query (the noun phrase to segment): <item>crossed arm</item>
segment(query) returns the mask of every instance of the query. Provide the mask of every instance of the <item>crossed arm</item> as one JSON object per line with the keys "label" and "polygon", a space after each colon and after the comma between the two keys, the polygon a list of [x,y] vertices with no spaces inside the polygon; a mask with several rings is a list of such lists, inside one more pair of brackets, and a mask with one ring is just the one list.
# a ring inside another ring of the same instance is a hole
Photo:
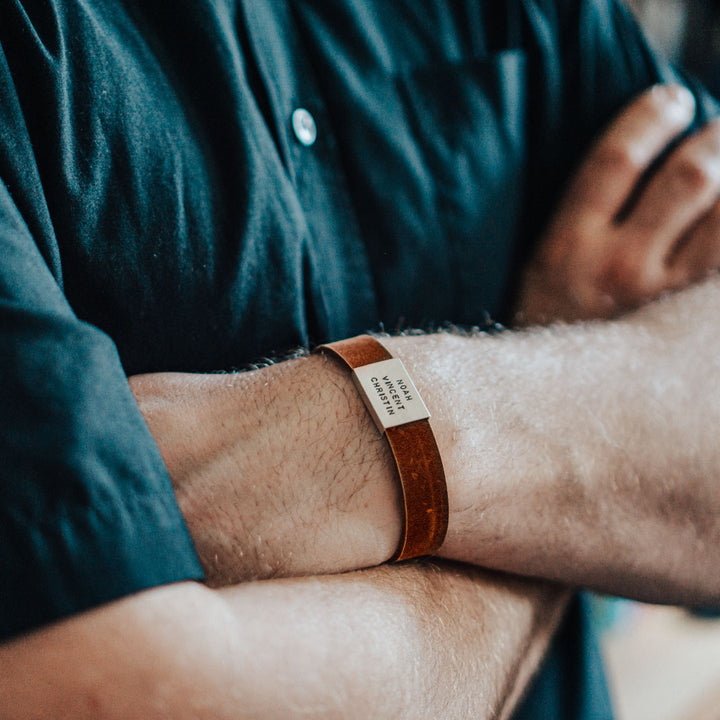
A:
{"label": "crossed arm", "polygon": [[[492,337],[443,334],[384,339],[389,348],[410,367],[433,413],[433,424],[448,478],[451,525],[440,555],[482,566],[658,601],[708,605],[720,601],[720,448],[717,442],[720,408],[712,388],[720,384],[716,311],[720,304],[720,283],[714,278],[614,322],[541,329]],[[347,372],[322,357],[309,357],[228,379],[181,376],[140,379],[134,385],[154,434],[170,443],[162,448],[178,487],[178,498],[212,583],[220,585],[254,578],[344,571],[388,560],[400,535],[400,504],[389,452],[369,419]],[[193,413],[192,427],[204,428],[218,443],[211,452],[204,433],[172,437],[178,411]],[[168,396],[168,389],[184,398],[181,410]],[[264,408],[264,423],[256,423],[254,409]]]}
{"label": "crossed arm", "polygon": [[[438,335],[387,339],[388,344],[412,369],[430,405],[450,484],[452,523],[442,553],[457,560],[650,598],[703,602],[718,600],[718,454],[713,441],[719,413],[708,390],[716,380],[714,313],[720,287],[714,279],[618,321],[506,334],[497,338]],[[0,692],[7,717],[39,716],[58,699],[76,698],[79,717],[125,716],[290,717],[308,713],[315,717],[467,717],[470,702],[481,717],[504,717],[510,710],[551,633],[565,599],[555,587],[495,579],[465,567],[442,569],[413,564],[323,578],[276,580],[219,590],[183,585],[147,592],[5,645],[0,651]],[[391,555],[399,534],[398,492],[385,446],[372,427],[345,372],[324,359],[312,356],[236,376],[158,375],[131,381],[173,477],[179,500],[212,583],[219,586],[244,579],[348,570],[380,563]],[[700,245],[698,229],[712,213],[711,171],[688,185],[696,214],[675,233],[684,248]],[[688,113],[668,112],[666,102],[650,98],[641,109],[671,137],[689,121]],[[599,169],[631,187],[654,154],[649,149],[632,162]],[[438,668],[455,668],[455,705],[434,686]],[[634,278],[611,273],[602,293],[617,292],[621,309]],[[559,315],[582,316],[583,296],[572,287]],[[553,273],[561,253],[541,254],[538,264]],[[634,148],[645,134],[616,137],[610,141]],[[623,224],[603,207],[608,229]],[[670,158],[686,163],[687,145]],[[697,136],[712,144],[716,129]],[[565,228],[583,225],[567,214]],[[541,247],[553,246],[552,233]]]}
{"label": "crossed arm", "polygon": [[499,580],[480,571],[444,565],[411,564],[401,567],[384,567],[338,576],[248,583],[220,591],[189,583],[148,591],[40,631],[0,648],[0,718],[143,718],[258,718],[276,720],[299,717],[337,719],[508,718],[540,659],[564,606],[564,591],[512,580]]}
{"label": "crossed arm", "polygon": [[[433,412],[433,424],[445,466],[450,496],[450,528],[440,553],[450,559],[651,600],[690,603],[720,602],[720,450],[716,442],[720,406],[711,390],[720,380],[715,310],[720,306],[720,282],[712,278],[616,320],[486,336],[435,335],[388,338],[383,342],[410,367]],[[346,571],[383,562],[392,555],[400,533],[400,498],[388,448],[373,426],[346,371],[323,357],[306,357],[235,376],[149,375],[130,381],[175,481],[178,498],[212,583],[219,585],[251,578]],[[720,258],[720,228],[716,206],[720,192],[720,126],[713,122],[678,148],[628,208],[644,170],[693,115],[689,93],[656,89],[646,94],[611,126],[576,177],[528,275],[523,315],[541,315],[533,284],[553,291],[555,315],[606,315],[702,277]]]}

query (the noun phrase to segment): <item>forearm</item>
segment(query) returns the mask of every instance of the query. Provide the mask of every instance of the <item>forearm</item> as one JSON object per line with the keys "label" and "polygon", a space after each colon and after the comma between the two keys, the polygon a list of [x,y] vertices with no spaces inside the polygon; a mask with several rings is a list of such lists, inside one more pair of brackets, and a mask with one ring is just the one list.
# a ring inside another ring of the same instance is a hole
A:
{"label": "forearm", "polygon": [[[443,453],[451,480],[451,525],[442,554],[489,567],[559,580],[652,601],[708,604],[720,602],[720,444],[716,441],[720,418],[717,314],[720,307],[720,282],[716,279],[666,298],[618,321],[512,333],[489,339],[427,338],[424,356],[413,346],[410,361],[422,374],[418,381],[428,390],[444,440]],[[398,354],[404,354],[403,340],[392,341]]]}
{"label": "forearm", "polygon": [[558,589],[527,582],[504,580],[461,566],[443,568],[410,564],[331,577],[259,582],[219,591],[195,585],[178,585],[146,592],[30,635],[0,647],[0,717],[10,720],[45,717],[108,719],[199,718],[375,718],[507,718],[541,657],[565,605],[565,594]]}
{"label": "forearm", "polygon": [[[720,303],[720,283],[714,280],[667,298],[621,320],[489,336],[438,335],[386,338],[387,346],[406,361],[429,405],[448,480],[451,506],[449,536],[441,552],[449,557],[490,567],[652,600],[703,603],[720,601],[720,446],[716,441],[720,410],[714,391],[720,384],[717,314]],[[132,383],[171,471],[183,510],[213,584],[256,576],[293,575],[348,570],[379,563],[391,557],[400,536],[399,490],[388,448],[372,424],[346,371],[331,360],[314,356],[235,376],[148,376]]]}
{"label": "forearm", "polygon": [[224,375],[158,374],[130,378],[131,387],[157,441],[171,475],[176,494],[211,585],[225,585],[250,579],[347,571],[380,564],[392,555],[400,533],[400,492],[389,452],[369,417],[347,372],[329,359],[317,355],[290,360],[251,372]]}

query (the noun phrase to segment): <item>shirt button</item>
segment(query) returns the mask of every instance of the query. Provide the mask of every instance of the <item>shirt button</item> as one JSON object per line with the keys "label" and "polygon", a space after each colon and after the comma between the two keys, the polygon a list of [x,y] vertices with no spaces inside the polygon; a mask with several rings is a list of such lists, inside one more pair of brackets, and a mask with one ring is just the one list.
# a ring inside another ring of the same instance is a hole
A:
{"label": "shirt button", "polygon": [[292,114],[292,125],[294,133],[297,139],[302,145],[307,146],[313,145],[317,137],[317,127],[314,119],[310,112],[303,108],[298,108]]}

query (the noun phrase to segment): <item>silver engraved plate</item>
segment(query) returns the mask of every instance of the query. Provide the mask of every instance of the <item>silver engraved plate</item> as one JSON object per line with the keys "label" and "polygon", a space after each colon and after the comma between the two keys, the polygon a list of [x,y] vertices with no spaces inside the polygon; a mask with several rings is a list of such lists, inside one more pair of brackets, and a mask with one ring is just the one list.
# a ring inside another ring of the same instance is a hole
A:
{"label": "silver engraved plate", "polygon": [[356,368],[353,372],[353,378],[381,434],[388,428],[431,417],[429,412],[402,362],[397,357]]}

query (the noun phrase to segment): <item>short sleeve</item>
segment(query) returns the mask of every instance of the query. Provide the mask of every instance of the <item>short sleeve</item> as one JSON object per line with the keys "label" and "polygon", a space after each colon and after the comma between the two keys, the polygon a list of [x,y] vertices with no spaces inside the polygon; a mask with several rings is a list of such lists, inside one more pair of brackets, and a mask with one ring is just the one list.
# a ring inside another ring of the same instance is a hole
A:
{"label": "short sleeve", "polygon": [[114,345],[105,334],[75,317],[4,184],[0,183],[0,483],[0,640],[77,612],[156,585],[203,577],[162,459],[132,395]]}

